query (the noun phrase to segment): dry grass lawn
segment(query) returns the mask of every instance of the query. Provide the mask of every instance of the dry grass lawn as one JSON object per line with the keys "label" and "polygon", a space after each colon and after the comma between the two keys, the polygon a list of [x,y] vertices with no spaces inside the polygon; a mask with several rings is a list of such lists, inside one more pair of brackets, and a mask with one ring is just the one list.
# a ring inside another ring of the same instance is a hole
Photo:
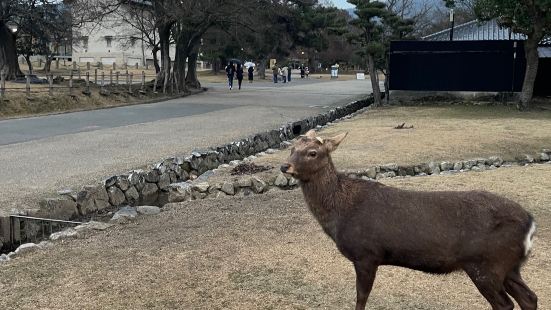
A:
{"label": "dry grass lawn", "polygon": [[[353,266],[339,254],[331,240],[325,236],[306,208],[300,191],[271,190],[268,194],[189,202],[167,206],[160,215],[143,218],[129,224],[114,227],[107,231],[92,234],[84,239],[59,242],[53,247],[21,257],[0,266],[0,309],[353,309],[355,298]],[[505,107],[442,107],[376,109],[323,131],[322,136],[349,130],[350,135],[334,155],[337,168],[360,168],[379,163],[415,163],[431,160],[450,160],[498,154],[507,158],[526,151],[535,152],[551,144],[550,112],[520,113]],[[540,309],[551,309],[551,190],[551,164],[503,168],[479,173],[472,172],[445,176],[383,179],[388,185],[417,190],[459,190],[482,189],[498,193],[521,203],[535,216],[538,226],[534,249],[524,269],[523,277],[540,298]],[[477,310],[490,308],[463,273],[437,276],[395,267],[381,267],[369,303],[369,309],[440,309]],[[285,151],[261,158],[259,162],[279,165],[289,153]],[[402,122],[415,125],[414,130],[395,130],[391,128]]]}
{"label": "dry grass lawn", "polygon": [[[74,240],[58,243],[52,248],[24,256],[0,267],[0,309],[353,309],[355,295],[353,268],[347,260],[340,256],[332,242],[323,233],[306,209],[299,190],[282,192],[276,189],[264,195],[183,203],[171,206],[158,216],[143,218],[128,225],[115,227],[106,232],[99,232],[83,240]],[[523,271],[526,281],[539,296],[540,309],[551,309],[551,273],[547,272],[551,266],[551,188],[549,179],[551,164],[531,167],[513,167],[479,173],[384,180],[390,185],[413,189],[456,190],[483,188],[519,201],[534,214],[539,226],[534,250]],[[466,310],[489,309],[464,273],[437,276],[395,267],[381,267],[369,303],[370,309],[450,309]]]}
{"label": "dry grass lawn", "polygon": [[[335,164],[343,169],[359,169],[374,165],[390,163],[407,164],[446,160],[450,161],[498,155],[506,159],[513,159],[516,155],[529,154],[538,154],[542,148],[551,148],[551,110],[520,112],[513,107],[505,106],[481,106],[443,105],[441,106],[407,107],[396,107],[372,109],[352,119],[340,122],[320,132],[321,136],[332,136],[346,131],[350,133],[340,147],[340,152],[335,153],[333,157]],[[287,158],[289,152],[280,152],[276,154],[263,157],[257,162],[279,165]],[[407,126],[414,125],[414,129],[403,129],[399,130],[392,128],[405,122]]]}

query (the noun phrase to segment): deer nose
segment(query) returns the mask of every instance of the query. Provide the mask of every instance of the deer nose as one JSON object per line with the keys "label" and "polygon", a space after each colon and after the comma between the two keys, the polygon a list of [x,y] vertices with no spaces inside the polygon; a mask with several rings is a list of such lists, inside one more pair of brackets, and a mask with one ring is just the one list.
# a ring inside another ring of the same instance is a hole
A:
{"label": "deer nose", "polygon": [[281,172],[286,173],[290,167],[290,165],[288,164],[282,164],[280,168]]}

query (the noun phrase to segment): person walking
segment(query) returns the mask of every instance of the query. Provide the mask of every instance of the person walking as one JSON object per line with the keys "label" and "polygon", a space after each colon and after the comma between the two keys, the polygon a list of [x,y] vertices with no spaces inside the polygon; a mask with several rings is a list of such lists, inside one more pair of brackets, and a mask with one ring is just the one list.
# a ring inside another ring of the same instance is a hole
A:
{"label": "person walking", "polygon": [[233,63],[233,61],[230,61],[228,65],[226,66],[226,70],[225,68],[227,74],[228,80],[229,89],[232,90],[233,86],[233,82],[235,73],[235,67]]}
{"label": "person walking", "polygon": [[278,83],[278,75],[280,70],[279,69],[275,64],[272,68],[273,76],[274,83]]}
{"label": "person walking", "polygon": [[303,65],[302,67],[301,65],[300,70],[301,79],[304,79],[305,77],[305,70]]}
{"label": "person walking", "polygon": [[248,69],[248,77],[249,83],[253,83],[254,75],[254,67],[252,66],[251,65]]}
{"label": "person walking", "polygon": [[238,81],[238,89],[241,90],[242,83],[244,75],[244,72],[243,67],[239,62],[237,65],[236,73],[236,77]]}
{"label": "person walking", "polygon": [[309,72],[309,67],[306,67],[305,70],[306,79],[309,79],[309,75],[310,71]]}
{"label": "person walking", "polygon": [[286,67],[283,67],[281,71],[282,79],[283,83],[286,83],[287,79],[288,71],[288,67],[284,66]]}

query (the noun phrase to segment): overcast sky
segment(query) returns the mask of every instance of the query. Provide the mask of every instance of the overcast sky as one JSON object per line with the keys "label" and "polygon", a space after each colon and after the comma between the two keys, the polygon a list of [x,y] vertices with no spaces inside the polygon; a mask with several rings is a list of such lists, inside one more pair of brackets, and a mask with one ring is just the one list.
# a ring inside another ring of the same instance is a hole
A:
{"label": "overcast sky", "polygon": [[344,8],[344,9],[348,8],[352,8],[353,6],[345,0],[332,0],[336,7],[340,8]]}

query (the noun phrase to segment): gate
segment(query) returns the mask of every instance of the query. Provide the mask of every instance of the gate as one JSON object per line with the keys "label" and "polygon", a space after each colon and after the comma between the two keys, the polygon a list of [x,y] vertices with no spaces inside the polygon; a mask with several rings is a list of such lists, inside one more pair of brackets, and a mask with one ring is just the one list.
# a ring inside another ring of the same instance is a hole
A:
{"label": "gate", "polygon": [[42,218],[18,215],[10,215],[10,226],[9,247],[13,249],[24,243],[45,240],[53,233],[58,232],[66,228],[80,225],[82,222]]}

